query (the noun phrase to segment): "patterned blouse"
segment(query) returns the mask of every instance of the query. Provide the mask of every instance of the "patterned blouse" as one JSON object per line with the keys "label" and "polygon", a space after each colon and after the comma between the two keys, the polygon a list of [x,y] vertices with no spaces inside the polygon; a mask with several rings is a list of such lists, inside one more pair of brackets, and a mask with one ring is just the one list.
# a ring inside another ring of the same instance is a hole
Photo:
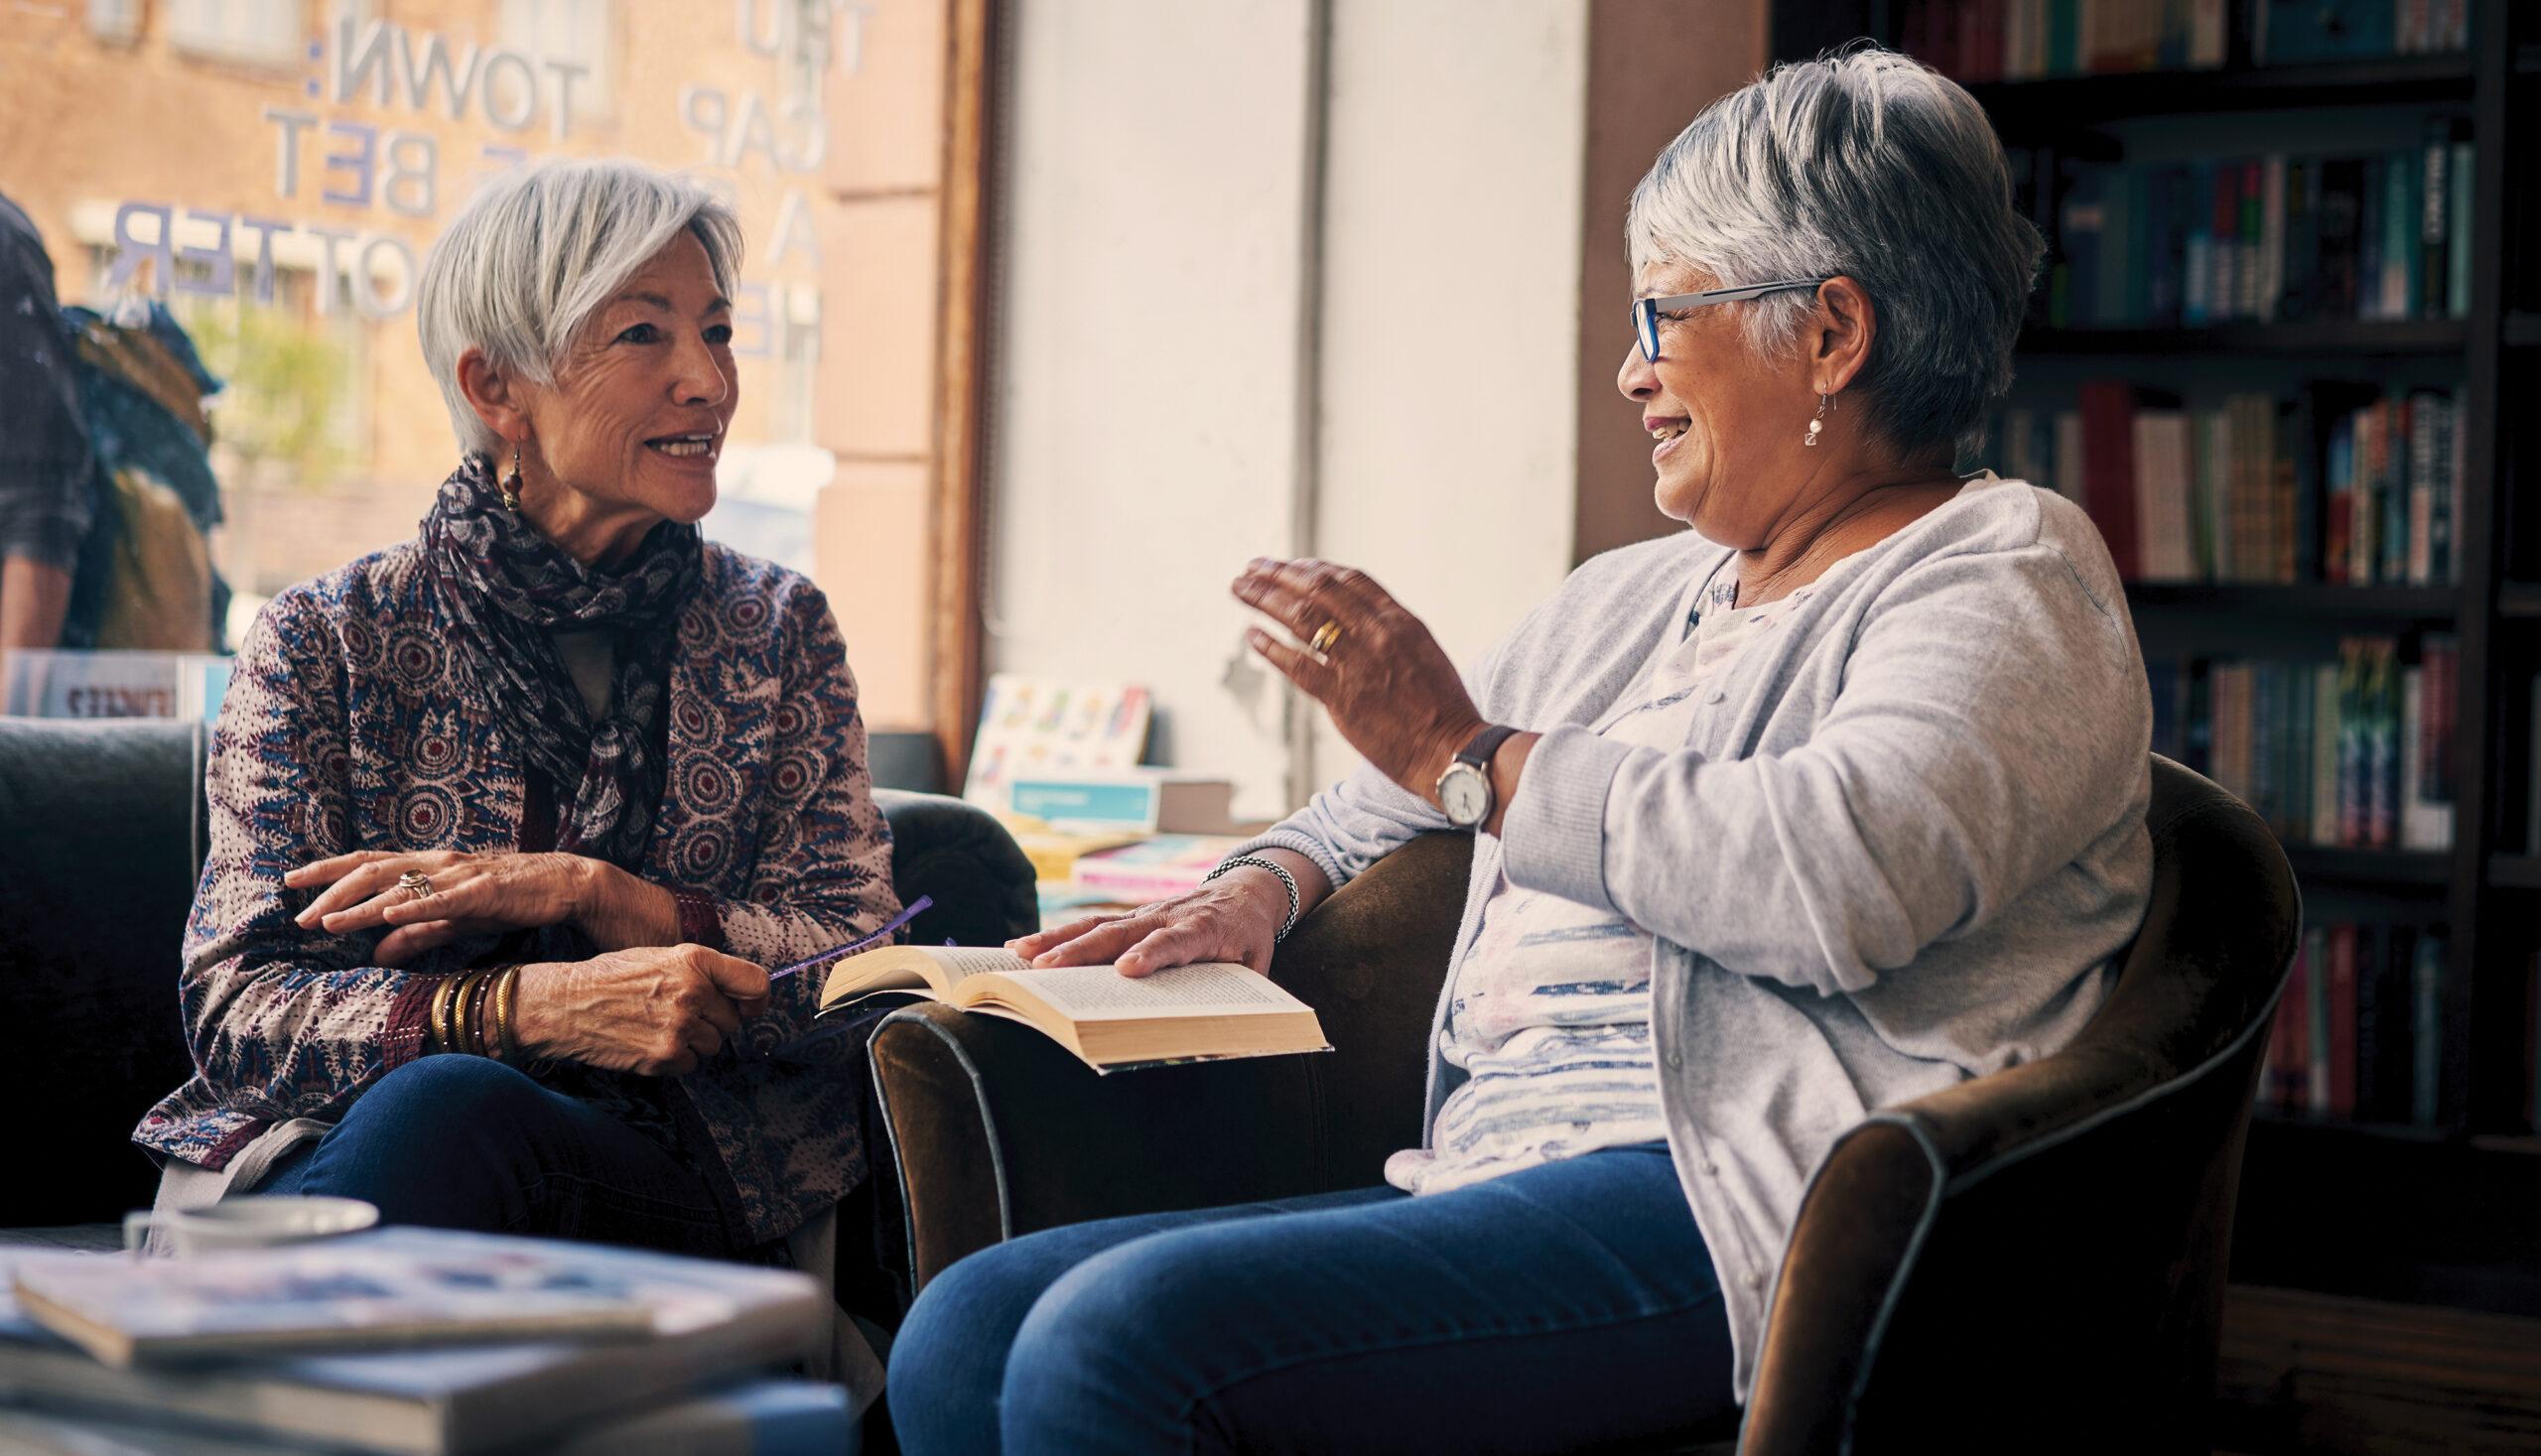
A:
{"label": "patterned blouse", "polygon": [[[531,777],[491,715],[455,688],[449,631],[417,543],[408,541],[282,594],[260,614],[237,658],[206,769],[211,842],[185,940],[180,998],[197,1074],[147,1114],[134,1138],[153,1153],[217,1171],[266,1130],[292,1119],[334,1120],[380,1076],[424,1053],[426,1006],[439,980],[494,949],[486,936],[441,948],[403,969],[369,964],[380,930],[335,935],[292,920],[317,892],[283,887],[286,869],[352,849],[484,852],[546,847],[554,795]],[[774,968],[868,934],[896,912],[887,828],[871,797],[855,684],[824,595],[800,575],[708,542],[699,589],[681,613],[666,716],[668,776],[643,875],[679,897],[682,937]],[[674,1079],[617,1078],[565,1064],[546,1076],[558,1088],[588,1097],[602,1080],[658,1115],[722,1198],[736,1247],[776,1240],[825,1210],[865,1177],[863,1053],[855,1038],[807,1037],[820,978],[802,975],[777,984],[768,1011],[695,1074]]]}

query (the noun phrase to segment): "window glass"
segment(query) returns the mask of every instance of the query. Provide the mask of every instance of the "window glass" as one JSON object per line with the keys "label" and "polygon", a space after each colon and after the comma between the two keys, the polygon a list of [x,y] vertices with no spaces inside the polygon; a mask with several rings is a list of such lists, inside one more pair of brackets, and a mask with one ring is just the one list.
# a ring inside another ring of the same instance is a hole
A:
{"label": "window glass", "polygon": [[[708,532],[812,573],[839,600],[879,591],[854,562],[876,553],[923,557],[922,531],[860,532],[857,521],[925,519],[900,506],[925,488],[934,440],[938,175],[941,169],[946,0],[714,0],[694,6],[603,0],[90,0],[82,6],[32,7],[1,31],[0,189],[44,234],[61,301],[113,315],[141,300],[165,303],[225,387],[208,407],[223,514],[211,558],[237,595],[225,621],[232,645],[259,604],[277,591],[408,537],[458,457],[446,412],[415,340],[414,286],[430,243],[480,180],[538,157],[621,154],[689,172],[733,201],[747,236],[736,321],[741,400]],[[885,638],[916,633],[919,573],[903,570],[867,614],[865,656],[904,664],[866,690],[918,711],[917,655]],[[815,522],[846,544],[822,562]],[[821,507],[835,486],[867,504]]]}

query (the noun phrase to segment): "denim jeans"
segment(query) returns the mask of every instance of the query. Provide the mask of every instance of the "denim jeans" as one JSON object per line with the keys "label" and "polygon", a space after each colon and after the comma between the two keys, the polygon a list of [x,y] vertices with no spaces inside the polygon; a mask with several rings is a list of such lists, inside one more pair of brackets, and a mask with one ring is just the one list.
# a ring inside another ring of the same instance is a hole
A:
{"label": "denim jeans", "polygon": [[334,1128],[286,1155],[254,1190],[259,1193],[331,1194],[364,1199],[380,1207],[383,1222],[544,1235],[706,1255],[733,1253],[718,1199],[703,1177],[659,1145],[596,1108],[544,1087],[514,1068],[476,1056],[444,1055],[421,1058],[393,1070],[356,1098]]}
{"label": "denim jeans", "polygon": [[1716,1276],[1663,1144],[1598,1151],[1417,1199],[1384,1187],[1252,1205],[1115,1219],[1037,1232],[959,1260],[925,1287],[890,1353],[887,1403],[908,1456],[958,1452],[1180,1452],[1200,1450],[1546,1451],[1664,1435],[1695,1426],[1731,1406],[1731,1344]]}

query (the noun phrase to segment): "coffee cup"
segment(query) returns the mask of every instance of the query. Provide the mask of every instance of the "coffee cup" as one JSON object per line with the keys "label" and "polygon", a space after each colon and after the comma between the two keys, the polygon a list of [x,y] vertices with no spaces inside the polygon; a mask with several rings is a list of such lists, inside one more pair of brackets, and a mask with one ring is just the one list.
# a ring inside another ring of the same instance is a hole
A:
{"label": "coffee cup", "polygon": [[155,1231],[161,1248],[180,1257],[277,1246],[339,1236],[371,1228],[379,1222],[379,1209],[366,1201],[343,1197],[297,1195],[249,1195],[225,1199],[203,1208],[181,1211],[134,1211],[123,1222],[123,1246],[127,1252],[139,1250]]}

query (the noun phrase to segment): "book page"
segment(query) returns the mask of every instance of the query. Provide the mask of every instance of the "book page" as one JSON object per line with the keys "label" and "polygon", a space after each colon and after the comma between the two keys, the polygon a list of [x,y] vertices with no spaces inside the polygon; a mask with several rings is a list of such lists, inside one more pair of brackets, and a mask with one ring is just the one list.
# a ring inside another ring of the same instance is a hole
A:
{"label": "book page", "polygon": [[1305,1010],[1305,1004],[1265,977],[1235,964],[1210,963],[1167,969],[1141,979],[1126,978],[1110,965],[1032,970],[1014,974],[1010,979],[1029,990],[1056,1010],[1076,1020],[1241,1015]]}
{"label": "book page", "polygon": [[1002,948],[939,947],[911,947],[936,967],[944,987],[948,989],[973,976],[1000,972],[1016,973],[1029,971],[1029,962]]}

